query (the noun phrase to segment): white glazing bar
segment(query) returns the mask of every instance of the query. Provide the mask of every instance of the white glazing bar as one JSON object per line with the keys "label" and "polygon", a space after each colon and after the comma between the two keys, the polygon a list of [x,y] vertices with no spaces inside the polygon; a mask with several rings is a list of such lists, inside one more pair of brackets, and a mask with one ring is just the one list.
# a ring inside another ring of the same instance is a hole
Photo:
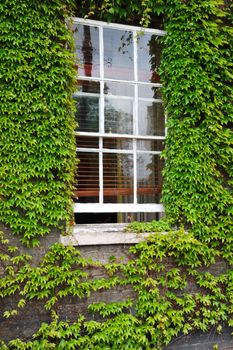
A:
{"label": "white glazing bar", "polygon": [[166,31],[157,29],[149,28],[138,27],[136,26],[125,25],[114,23],[109,23],[102,21],[98,21],[87,19],[74,17],[71,19],[75,22],[73,23],[80,23],[88,25],[96,26],[100,27],[104,27],[120,29],[127,30],[136,30],[141,32],[157,34],[158,36],[162,36],[166,35]]}
{"label": "white glazing bar", "polygon": [[141,150],[137,150],[137,153],[140,154],[149,154],[158,155],[162,153],[162,151],[149,151],[145,150],[147,151]]}
{"label": "white glazing bar", "polygon": [[125,204],[109,203],[97,204],[99,203],[75,203],[74,206],[74,212],[83,213],[99,213],[124,212],[157,212],[164,212],[164,208],[163,205],[159,204],[155,204],[151,203],[147,204],[137,204],[129,203]]}
{"label": "white glazing bar", "polygon": [[135,139],[142,140],[164,140],[165,138],[165,136],[156,136],[138,135],[123,134],[107,133],[88,132],[84,132],[78,131],[74,133],[76,134],[75,135],[83,136],[98,137],[117,138]]}
{"label": "white glazing bar", "polygon": [[81,92],[77,92],[73,94],[73,97],[81,97],[79,96],[88,97],[100,97],[100,94],[99,93],[95,93]]}
{"label": "white glazing bar", "polygon": [[77,148],[75,149],[79,152],[87,153],[88,152],[99,153],[99,148]]}
{"label": "white glazing bar", "polygon": [[[115,149],[110,149],[104,148],[101,150],[105,153],[109,153],[128,154],[135,154],[134,149],[133,150]],[[79,152],[87,153],[89,152],[98,153],[101,151],[97,148],[77,148],[76,150]],[[152,154],[157,155],[161,154],[161,151],[153,151],[145,150],[147,151],[142,150],[138,150],[137,153],[144,154]],[[101,140],[103,139],[101,138],[100,138]],[[102,144],[102,141],[101,142]]]}
{"label": "white glazing bar", "polygon": [[99,155],[99,202],[102,203],[103,203],[103,151],[102,153],[103,140],[101,136],[99,139],[99,146],[100,150]]}
{"label": "white glazing bar", "polygon": [[[101,134],[100,133],[104,133],[104,83],[103,78],[104,80],[104,54],[103,33],[103,27],[99,27],[99,37],[100,57],[100,79],[101,77],[100,86],[100,100],[99,119],[99,135]],[[103,204],[103,154],[102,150],[103,146],[103,139],[100,135],[99,140],[99,191],[99,202]]]}
{"label": "white glazing bar", "polygon": [[133,169],[134,173],[134,178],[133,182],[134,181],[133,185],[134,191],[134,204],[138,203],[137,202],[137,160],[136,145],[136,141],[137,140],[133,139],[133,163],[134,171]]}
{"label": "white glazing bar", "polygon": [[[79,92],[78,92],[77,92],[72,95],[75,97],[85,96],[88,97],[100,97],[100,94],[98,93]],[[120,95],[113,95],[109,94],[104,96],[106,96],[106,98],[117,99],[121,98],[122,99],[129,100],[133,100],[133,97]],[[162,99],[158,99],[150,98],[138,97],[139,101],[154,102],[158,103],[162,103]],[[135,87],[137,86],[136,84]]]}
{"label": "white glazing bar", "polygon": [[163,102],[162,99],[147,98],[140,98],[140,96],[138,99],[139,101],[152,102],[163,104],[161,103]]}
{"label": "white glazing bar", "polygon": [[99,44],[100,60],[100,78],[103,82],[104,76],[104,51],[103,34],[103,27],[100,27],[99,30]]}
{"label": "white glazing bar", "polygon": [[100,79],[101,77],[100,86],[100,101],[99,120],[99,133],[104,133],[104,79],[104,52],[103,33],[103,29],[104,28],[100,27],[99,31],[100,43],[99,41],[100,51]]}
{"label": "white glazing bar", "polygon": [[[137,33],[135,30],[133,34],[134,54],[134,81],[135,79],[134,93],[134,135],[138,135],[138,86],[137,82],[138,78],[138,71],[137,50]],[[138,203],[137,202],[137,142],[135,138],[133,140],[133,148],[134,156],[133,154],[134,174],[134,204]]]}
{"label": "white glazing bar", "polygon": [[124,154],[133,154],[133,150],[127,150],[111,149],[103,149],[103,152],[107,153],[111,153],[115,154],[113,153]]}
{"label": "white glazing bar", "polygon": [[[120,79],[108,78],[103,79],[108,82],[117,82],[122,83],[133,84],[133,82],[129,80]],[[84,80],[97,81],[101,81],[101,78],[96,77],[92,77],[78,76],[78,80]],[[142,81],[144,82],[139,82],[140,84],[147,85],[154,87],[162,87],[162,84],[160,83],[154,83],[146,82]]]}
{"label": "white glazing bar", "polygon": [[116,95],[106,94],[105,97],[107,99],[111,99],[120,100],[118,99],[123,100],[128,100],[133,101],[133,97],[127,96]]}

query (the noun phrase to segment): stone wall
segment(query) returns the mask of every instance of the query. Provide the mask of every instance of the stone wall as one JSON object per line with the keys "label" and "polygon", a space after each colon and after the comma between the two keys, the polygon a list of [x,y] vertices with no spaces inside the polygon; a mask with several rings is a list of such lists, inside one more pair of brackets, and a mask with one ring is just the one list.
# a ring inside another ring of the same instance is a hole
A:
{"label": "stone wall", "polygon": [[[50,313],[44,309],[43,303],[37,301],[29,302],[22,310],[19,314],[8,319],[2,317],[3,312],[13,308],[17,303],[17,298],[12,298],[8,297],[1,301],[0,308],[0,339],[7,341],[18,337],[26,339],[30,339],[31,335],[37,330],[42,322],[48,322],[51,320]],[[65,298],[57,304],[56,309],[62,319],[65,320],[75,321],[80,313],[84,314],[89,319],[95,319],[93,315],[88,313],[87,307],[90,303],[102,301],[108,302],[124,300],[134,297],[134,292],[129,288],[121,287],[117,287],[108,291],[93,292],[89,298],[80,299],[73,297]],[[225,327],[222,334],[216,334],[214,330],[208,333],[197,332],[186,336],[180,336],[169,345],[165,350],[213,350],[213,346],[218,344],[218,350],[233,350],[233,340],[230,329]],[[112,245],[79,246],[77,248],[83,256],[97,261],[106,262],[113,256],[120,261],[126,261],[132,257],[128,251],[130,244],[110,244]],[[31,254],[33,253],[33,264],[37,266],[41,258],[51,245],[59,240],[59,232],[54,232],[46,237],[42,238],[40,247],[32,250],[26,248],[21,245],[18,237],[12,237],[9,231],[6,227],[2,227],[8,236],[11,236],[11,242],[19,247],[20,251],[26,251]],[[209,268],[209,272],[216,274],[223,273],[227,267],[223,261],[219,260],[214,265]],[[95,278],[104,276],[104,272],[100,268],[92,270],[92,276]],[[195,286],[190,282],[188,288],[188,292],[195,292]],[[173,264],[169,260],[168,265]]]}

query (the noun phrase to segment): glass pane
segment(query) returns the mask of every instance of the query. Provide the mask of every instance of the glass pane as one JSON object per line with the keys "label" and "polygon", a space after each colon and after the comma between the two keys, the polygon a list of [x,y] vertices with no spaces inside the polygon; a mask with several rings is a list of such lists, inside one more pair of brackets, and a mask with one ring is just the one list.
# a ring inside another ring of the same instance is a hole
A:
{"label": "glass pane", "polygon": [[161,140],[138,140],[137,143],[137,150],[148,151],[162,151],[164,147],[163,143],[165,142]]}
{"label": "glass pane", "polygon": [[145,98],[147,98],[162,99],[161,88],[156,87],[149,85],[144,85],[140,84],[138,85],[138,89],[139,99],[140,97]]}
{"label": "glass pane", "polygon": [[96,137],[90,137],[77,135],[76,138],[76,144],[77,148],[98,148],[99,146],[99,139]]}
{"label": "glass pane", "polygon": [[133,44],[133,34],[131,31],[127,31],[108,28],[103,28],[104,50],[104,74],[105,78],[110,78],[128,80],[134,80],[134,72],[133,67],[134,67]]}
{"label": "glass pane", "polygon": [[77,186],[76,184],[77,190],[75,193],[78,197],[78,202],[82,203],[86,203],[99,202],[99,154],[90,152],[78,152],[77,156],[79,160],[78,169]]}
{"label": "glass pane", "polygon": [[105,114],[105,133],[133,134],[133,100],[123,99],[119,98],[106,98],[105,101],[104,116]]}
{"label": "glass pane", "polygon": [[98,27],[89,26],[87,25],[77,24],[75,28],[74,34],[75,46],[75,52],[77,55],[78,74],[81,76],[98,77],[100,76],[100,69],[99,46],[99,31]]}
{"label": "glass pane", "polygon": [[127,154],[121,154],[103,153],[103,171],[104,193],[104,202],[111,203],[133,203],[133,155]]}
{"label": "glass pane", "polygon": [[161,191],[162,185],[162,175],[161,173],[163,165],[163,161],[161,160],[159,155],[145,154],[138,154],[137,157],[137,197],[138,203],[158,203],[160,198]]}
{"label": "glass pane", "polygon": [[84,80],[78,80],[78,91],[81,92],[91,93],[95,93],[99,94],[100,92],[100,84],[99,82]]}
{"label": "glass pane", "polygon": [[77,110],[75,114],[76,121],[77,121],[79,126],[78,129],[79,131],[92,132],[98,132],[99,128],[99,99],[98,97],[86,96],[79,96],[74,98],[77,100]]}
{"label": "glass pane", "polygon": [[134,85],[132,84],[123,83],[113,82],[105,82],[104,87],[104,94],[109,95],[126,96],[133,97],[134,95]]}
{"label": "glass pane", "polygon": [[161,103],[151,102],[139,100],[138,126],[139,134],[140,135],[150,135],[165,136],[165,122],[164,111],[163,107]]}
{"label": "glass pane", "polygon": [[160,44],[157,36],[153,34],[146,33],[146,34],[139,35],[138,40],[138,80],[148,82],[158,83],[160,80],[157,70],[160,62],[161,52],[161,44]]}
{"label": "glass pane", "polygon": [[131,149],[133,148],[133,144],[132,139],[128,139],[122,138],[124,139],[116,138],[104,138],[103,141],[103,148],[114,149],[124,149],[126,150]]}

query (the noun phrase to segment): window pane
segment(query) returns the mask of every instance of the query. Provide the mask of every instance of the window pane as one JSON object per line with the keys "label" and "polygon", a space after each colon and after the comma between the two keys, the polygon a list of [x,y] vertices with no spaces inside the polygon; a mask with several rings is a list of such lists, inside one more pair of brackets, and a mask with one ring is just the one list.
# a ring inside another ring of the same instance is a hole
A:
{"label": "window pane", "polygon": [[139,134],[140,135],[150,135],[165,136],[165,124],[164,111],[163,107],[161,103],[151,102],[139,100],[138,126]]}
{"label": "window pane", "polygon": [[138,203],[158,203],[160,198],[161,191],[162,185],[162,177],[161,172],[163,163],[159,155],[145,154],[138,154],[137,157],[137,197]]}
{"label": "window pane", "polygon": [[138,40],[138,80],[148,82],[158,83],[160,79],[157,70],[160,62],[161,52],[161,43],[159,45],[158,36],[147,33],[145,34],[139,35]]}
{"label": "window pane", "polygon": [[104,193],[104,202],[111,203],[133,203],[133,155],[127,154],[121,154],[103,153],[103,171]]}
{"label": "window pane", "polygon": [[137,150],[146,151],[162,151],[164,147],[163,142],[165,141],[159,140],[138,140],[137,143]]}
{"label": "window pane", "polygon": [[103,141],[103,148],[113,149],[117,149],[128,150],[133,148],[133,143],[132,139],[128,139],[122,138],[124,139],[116,138],[104,138]]}
{"label": "window pane", "polygon": [[161,88],[156,87],[149,85],[138,84],[138,89],[139,99],[140,97],[145,98],[147,98],[162,99]]}
{"label": "window pane", "polygon": [[78,165],[77,190],[75,193],[78,197],[78,202],[82,203],[86,203],[99,202],[99,154],[90,152],[78,152],[78,158],[80,161]]}
{"label": "window pane", "polygon": [[110,78],[128,80],[134,80],[134,73],[133,69],[134,65],[133,46],[133,33],[129,31],[120,30],[108,28],[103,28],[104,50],[104,75],[106,78]]}
{"label": "window pane", "polygon": [[134,95],[134,85],[132,84],[123,83],[113,82],[105,82],[104,87],[104,94],[109,95],[126,96],[133,97]]}
{"label": "window pane", "polygon": [[86,80],[78,80],[78,91],[81,92],[91,93],[95,93],[99,94],[100,92],[100,83],[98,82]]}
{"label": "window pane", "polygon": [[99,148],[99,138],[95,137],[90,137],[77,135],[76,138],[76,144],[77,148]]}
{"label": "window pane", "polygon": [[77,110],[75,115],[76,121],[77,121],[79,126],[78,129],[79,131],[92,132],[98,132],[99,130],[99,99],[98,97],[86,96],[85,96],[74,97],[77,101]]}
{"label": "window pane", "polygon": [[105,98],[105,106],[104,110],[105,118],[105,133],[133,134],[133,102],[132,100],[117,98]]}
{"label": "window pane", "polygon": [[99,31],[98,27],[89,26],[87,25],[77,24],[75,30],[74,34],[75,44],[75,51],[77,55],[78,74],[81,76],[98,77],[100,76],[100,69],[99,46]]}

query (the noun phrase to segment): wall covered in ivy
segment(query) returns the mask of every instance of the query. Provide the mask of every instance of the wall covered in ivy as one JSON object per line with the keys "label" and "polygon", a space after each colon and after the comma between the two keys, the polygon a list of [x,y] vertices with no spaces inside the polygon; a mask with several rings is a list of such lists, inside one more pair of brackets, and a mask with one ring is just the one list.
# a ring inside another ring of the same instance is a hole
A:
{"label": "wall covered in ivy", "polygon": [[[76,7],[68,0],[2,0],[0,6],[0,176],[0,220],[7,228],[8,235],[0,234],[0,275],[1,322],[24,316],[31,306],[38,306],[46,315],[45,323],[39,322],[36,333],[28,339],[23,336],[0,345],[1,350],[16,349],[33,349],[136,350],[163,349],[178,336],[196,331],[220,333],[225,326],[233,327],[233,275],[232,164],[233,156],[231,68],[232,33],[230,5],[219,0],[160,0],[76,1]],[[74,125],[72,94],[75,89],[76,73],[74,69],[73,45],[68,23],[73,10],[77,16],[127,23],[129,17],[144,26],[153,25],[158,19],[167,32],[163,42],[164,46],[160,71],[163,87],[164,104],[167,112],[169,131],[164,154],[165,160],[163,198],[167,216],[162,221],[148,224],[132,224],[129,230],[156,232],[150,239],[131,248],[126,262],[111,255],[109,263],[103,265],[82,256],[72,247],[64,247],[56,243],[43,250],[43,244],[37,248],[22,248],[15,239],[19,238],[24,245],[34,246],[55,228],[65,232],[71,216],[71,195],[75,164]],[[68,299],[81,303],[97,293],[101,295],[97,303],[92,300],[88,307],[89,319],[78,310],[71,321],[61,316],[59,306]],[[133,292],[117,301],[107,302],[105,291],[113,294],[117,288]],[[39,250],[40,257],[35,265],[35,256]],[[215,269],[217,263],[225,268]],[[160,232],[167,230],[166,236]]]}
{"label": "wall covered in ivy", "polygon": [[74,89],[76,73],[73,68],[73,55],[68,48],[72,46],[72,40],[66,24],[66,19],[70,14],[70,1],[15,1],[3,0],[0,4],[0,101],[0,195],[0,221],[4,223],[11,228],[13,233],[20,234],[23,241],[36,244],[36,237],[49,233],[52,227],[59,227],[63,232],[71,215],[71,192],[75,162],[75,149],[73,132],[74,126],[72,99],[72,93]]}

